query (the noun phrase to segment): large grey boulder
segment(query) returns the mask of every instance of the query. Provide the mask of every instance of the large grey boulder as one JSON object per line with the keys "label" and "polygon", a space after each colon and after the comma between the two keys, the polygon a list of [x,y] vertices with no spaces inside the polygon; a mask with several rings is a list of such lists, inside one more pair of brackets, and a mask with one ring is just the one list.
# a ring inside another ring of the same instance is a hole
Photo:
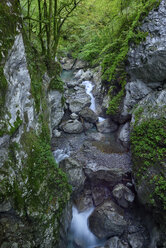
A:
{"label": "large grey boulder", "polygon": [[68,94],[68,98],[66,102],[69,104],[69,108],[72,113],[77,113],[81,111],[84,107],[90,106],[91,102],[91,100],[90,96],[86,94],[85,89],[79,90],[81,91],[75,91],[77,92],[69,95]]}
{"label": "large grey boulder", "polygon": [[124,217],[124,213],[122,209],[115,204],[115,203],[110,200],[107,200],[101,205],[95,208],[94,212],[93,212],[89,218],[89,226],[92,232],[99,238],[107,238],[111,236],[121,235],[125,230],[127,226],[127,222]]}
{"label": "large grey boulder", "polygon": [[102,121],[97,123],[96,125],[97,127],[98,132],[103,133],[109,133],[113,132],[117,130],[118,126],[116,123],[109,119],[106,119]]}
{"label": "large grey boulder", "polygon": [[79,191],[83,188],[84,184],[86,178],[84,174],[82,165],[76,160],[75,160],[71,158],[64,159],[66,160],[61,161],[59,165],[62,170],[67,174],[69,184],[73,185],[72,186],[72,189],[74,193],[78,193],[78,191]]}
{"label": "large grey boulder", "polygon": [[166,31],[165,27],[166,23],[166,5],[165,0],[162,0],[158,9],[151,11],[146,19],[144,21],[141,30],[150,34],[147,37],[145,42],[141,43],[139,46],[131,48],[129,53],[129,57],[128,57],[130,64],[128,71],[130,73],[131,77],[135,79],[135,78],[143,80],[145,82],[162,82],[166,77],[166,69],[165,71],[166,63]]}
{"label": "large grey boulder", "polygon": [[114,187],[112,192],[119,205],[126,208],[127,208],[130,202],[131,204],[134,200],[135,196],[133,192],[128,188],[124,185],[123,184],[119,184]]}
{"label": "large grey boulder", "polygon": [[92,123],[96,123],[98,119],[98,117],[94,111],[87,107],[83,109],[82,109],[79,114],[80,114],[81,118],[82,116],[83,118],[84,119],[88,122]]}
{"label": "large grey boulder", "polygon": [[51,90],[48,95],[49,99],[50,106],[51,110],[51,125],[52,129],[56,128],[58,126],[62,119],[64,114],[64,107],[62,103],[62,93],[58,92],[60,91]]}
{"label": "large grey boulder", "polygon": [[77,120],[70,120],[63,122],[60,127],[61,127],[64,132],[72,134],[77,134],[82,132],[83,131],[83,127],[82,123]]}
{"label": "large grey boulder", "polygon": [[115,167],[110,168],[106,166],[100,164],[100,165],[96,163],[87,163],[86,167],[84,169],[86,176],[93,181],[98,180],[103,180],[107,182],[109,182],[109,184],[114,185],[122,180],[122,176],[124,172],[121,168],[113,168]]}

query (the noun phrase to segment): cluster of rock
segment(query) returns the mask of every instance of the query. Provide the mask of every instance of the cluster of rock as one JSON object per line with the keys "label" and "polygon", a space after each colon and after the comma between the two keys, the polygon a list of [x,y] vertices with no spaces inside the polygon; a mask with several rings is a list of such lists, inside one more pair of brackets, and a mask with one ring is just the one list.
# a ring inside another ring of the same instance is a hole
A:
{"label": "cluster of rock", "polygon": [[[96,164],[90,164],[88,167],[83,165],[80,161],[72,158],[68,158],[60,162],[60,166],[68,174],[69,181],[73,188],[73,195],[75,204],[79,212],[85,211],[95,205],[95,208],[89,218],[89,226],[92,232],[100,239],[107,239],[104,248],[112,248],[116,247],[123,248],[144,248],[149,242],[149,237],[146,228],[137,215],[135,215],[132,211],[135,198],[134,188],[132,183],[129,178],[123,179],[124,174],[124,170],[117,168],[105,168],[102,166],[96,168]],[[82,247],[79,246],[75,244],[74,247]]]}
{"label": "cluster of rock", "polygon": [[[84,84],[82,82],[91,80],[95,81],[94,88],[96,88],[96,80],[100,82],[100,78],[97,79],[96,72],[92,72],[91,70],[79,69],[81,66],[83,69],[84,63],[82,64],[77,63],[72,67],[75,72],[74,78],[64,79],[65,85],[65,89],[64,96],[66,100],[64,106],[61,100],[63,95],[60,92],[52,90],[49,94],[51,113],[51,119],[53,134],[54,137],[58,137],[61,135],[61,131],[71,134],[78,134],[91,128],[95,126],[99,132],[104,133],[109,133],[114,132],[118,128],[117,124],[107,117],[107,119],[101,122],[98,122],[98,111],[94,111],[90,108],[91,102],[91,98],[86,89]],[[62,60],[63,64],[62,65],[68,73],[67,69],[72,69],[68,66],[71,62],[71,58],[66,60]],[[106,111],[100,111],[101,114],[106,116]]]}

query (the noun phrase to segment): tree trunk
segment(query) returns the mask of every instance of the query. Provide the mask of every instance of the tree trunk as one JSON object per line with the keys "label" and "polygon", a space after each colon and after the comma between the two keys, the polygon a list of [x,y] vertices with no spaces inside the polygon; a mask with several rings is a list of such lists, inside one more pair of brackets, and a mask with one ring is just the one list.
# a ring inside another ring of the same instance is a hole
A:
{"label": "tree trunk", "polygon": [[56,56],[58,41],[59,43],[58,32],[58,18],[57,14],[58,8],[58,0],[54,0],[54,30],[53,34],[54,32],[53,38],[54,36],[54,44],[53,49],[54,57]]}
{"label": "tree trunk", "polygon": [[[30,18],[28,21],[28,27],[29,37],[29,41],[31,38],[31,27]],[[27,12],[27,16],[30,17],[30,7],[31,3],[30,5],[30,0],[28,0],[28,7]]]}
{"label": "tree trunk", "polygon": [[39,34],[40,42],[43,56],[44,54],[45,56],[46,51],[43,40],[42,35],[42,19],[41,4],[41,0],[38,0],[38,8],[39,22]]}

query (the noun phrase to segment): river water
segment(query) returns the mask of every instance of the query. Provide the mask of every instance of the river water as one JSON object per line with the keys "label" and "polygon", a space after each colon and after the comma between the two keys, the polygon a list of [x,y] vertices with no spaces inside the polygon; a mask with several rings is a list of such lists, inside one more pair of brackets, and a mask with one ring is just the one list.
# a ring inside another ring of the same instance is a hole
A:
{"label": "river water", "polygon": [[[72,211],[72,219],[68,236],[68,244],[67,248],[94,248],[100,245],[104,245],[103,244],[104,241],[99,240],[90,230],[88,224],[88,219],[94,209],[94,207],[92,207],[83,212],[79,212],[75,206],[73,206]],[[86,92],[91,98],[91,102],[90,109],[93,110],[96,114],[96,108],[95,99],[92,92],[94,86],[92,82],[90,81],[83,81],[82,83],[85,87]],[[67,148],[63,149],[57,149],[57,150],[53,152],[53,154],[57,163],[58,163],[67,158],[70,156],[70,148]],[[66,81],[68,80],[72,80],[73,75],[73,71],[65,71],[62,75],[62,80]],[[98,117],[98,121],[100,122],[105,120],[104,118],[100,117]]]}
{"label": "river water", "polygon": [[73,212],[73,216],[69,232],[69,238],[68,247],[66,248],[78,248],[76,247],[83,248],[94,248],[99,245],[102,245],[103,243],[102,241],[98,240],[94,234],[89,230],[88,223],[88,218],[91,214],[93,212],[94,208],[91,208],[83,212],[80,212],[80,214],[74,205],[72,211]]}

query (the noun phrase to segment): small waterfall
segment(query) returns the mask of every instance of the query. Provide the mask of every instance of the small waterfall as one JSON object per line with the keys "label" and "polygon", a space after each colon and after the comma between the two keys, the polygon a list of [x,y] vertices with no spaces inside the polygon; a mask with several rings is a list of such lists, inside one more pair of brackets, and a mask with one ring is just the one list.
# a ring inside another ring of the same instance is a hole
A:
{"label": "small waterfall", "polygon": [[[96,110],[95,99],[92,93],[93,87],[95,86],[93,86],[91,81],[84,81],[81,83],[85,86],[86,92],[91,98],[91,104],[90,109],[94,111],[96,114]],[[104,118],[100,117],[98,117],[98,121],[101,122],[105,120]]]}
{"label": "small waterfall", "polygon": [[102,245],[102,241],[101,243],[94,234],[89,230],[88,223],[88,219],[92,212],[93,212],[94,208],[91,208],[83,212],[81,212],[79,213],[77,209],[73,205],[73,216],[69,233],[69,240],[68,247],[66,248],[94,248],[98,246],[98,245]]}
{"label": "small waterfall", "polygon": [[65,148],[67,149],[62,150],[64,149],[58,149],[55,151],[53,153],[55,160],[58,164],[63,160],[69,157],[70,156],[70,152],[69,149]]}
{"label": "small waterfall", "polygon": [[91,81],[84,81],[81,83],[85,86],[86,92],[91,98],[91,104],[90,109],[94,111],[95,112],[96,111],[95,100],[94,95],[93,97],[92,91],[94,86],[93,86]]}

